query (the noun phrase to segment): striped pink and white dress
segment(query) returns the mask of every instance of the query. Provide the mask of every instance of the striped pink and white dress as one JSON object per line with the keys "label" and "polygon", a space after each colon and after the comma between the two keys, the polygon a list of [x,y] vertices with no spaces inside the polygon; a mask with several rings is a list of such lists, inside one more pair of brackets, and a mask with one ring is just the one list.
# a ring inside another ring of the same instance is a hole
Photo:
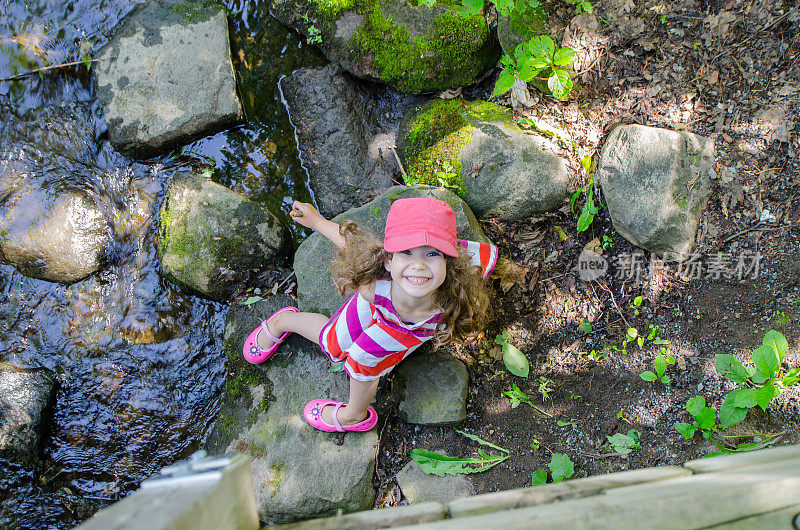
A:
{"label": "striped pink and white dress", "polygon": [[[391,371],[395,366],[425,342],[432,339],[442,319],[441,310],[422,322],[410,323],[402,321],[391,303],[391,280],[377,280],[375,286],[375,296],[372,304],[358,294],[353,295],[331,318],[320,332],[319,343],[322,349],[333,362],[344,362],[344,370],[353,378],[360,381],[375,380]],[[459,245],[472,257],[472,263],[481,268],[484,280],[490,276],[494,268],[498,254],[497,247],[492,244],[458,240]]]}

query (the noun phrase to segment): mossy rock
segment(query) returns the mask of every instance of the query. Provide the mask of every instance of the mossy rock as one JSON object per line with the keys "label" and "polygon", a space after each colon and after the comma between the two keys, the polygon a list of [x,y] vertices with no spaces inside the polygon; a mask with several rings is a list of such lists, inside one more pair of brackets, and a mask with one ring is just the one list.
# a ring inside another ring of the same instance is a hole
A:
{"label": "mossy rock", "polygon": [[462,197],[466,194],[467,188],[463,175],[461,156],[461,150],[470,143],[476,124],[484,122],[501,122],[515,127],[512,115],[509,109],[484,101],[468,101],[461,99],[442,100],[437,99],[411,109],[404,117],[400,125],[398,136],[400,154],[406,168],[407,184],[443,185],[452,189]]}
{"label": "mossy rock", "polygon": [[250,332],[279,308],[297,303],[287,295],[276,295],[248,306],[233,303],[226,315],[224,339],[226,383],[219,414],[204,447],[213,455],[242,452],[251,458],[251,469],[256,505],[261,519],[271,525],[370,509],[376,493],[372,485],[378,441],[377,430],[347,436],[337,443],[337,436],[311,428],[303,418],[304,405],[310,400],[323,397],[339,400],[347,400],[349,381],[345,373],[328,371],[330,364],[315,344],[295,334],[265,363],[252,366],[242,358],[242,345]]}
{"label": "mossy rock", "polygon": [[[353,221],[382,240],[387,216],[391,204],[397,199],[417,197],[430,197],[445,201],[452,207],[456,215],[457,233],[459,238],[475,241],[488,242],[477,220],[465,202],[452,192],[444,188],[416,185],[418,186],[395,186],[386,191],[383,195],[360,207],[349,210],[332,219],[338,223],[346,219]],[[300,308],[305,311],[318,312],[328,316],[332,315],[344,302],[339,296],[332,280],[330,266],[336,251],[334,244],[320,234],[315,232],[299,246],[294,258],[294,268],[297,278],[297,293]]]}
{"label": "mossy rock", "polygon": [[190,172],[180,172],[172,180],[161,208],[157,248],[162,271],[169,279],[203,296],[218,300],[227,300],[251,272],[284,261],[291,244],[290,234],[284,225],[267,208],[201,176]]}
{"label": "mossy rock", "polygon": [[462,86],[472,83],[495,64],[499,55],[499,46],[482,15],[464,16],[457,10],[458,6],[448,7],[444,3],[431,7],[413,4],[399,0],[271,0],[271,11],[281,22],[294,28],[307,37],[320,38],[319,46],[329,59],[356,76],[369,80],[385,83],[405,93],[424,93]]}
{"label": "mossy rock", "polygon": [[568,176],[565,163],[555,154],[554,146],[547,141],[524,132],[515,124],[510,110],[488,102],[455,100],[433,100],[412,110],[403,118],[398,136],[400,153],[405,162],[408,183],[441,184],[456,190],[478,217],[497,216],[512,221],[556,208],[567,195]]}

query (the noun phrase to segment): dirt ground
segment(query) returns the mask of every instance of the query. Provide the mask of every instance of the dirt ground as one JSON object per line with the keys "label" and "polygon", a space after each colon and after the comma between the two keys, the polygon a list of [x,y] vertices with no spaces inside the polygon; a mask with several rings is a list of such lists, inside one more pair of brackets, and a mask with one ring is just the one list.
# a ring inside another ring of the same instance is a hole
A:
{"label": "dirt ground", "polygon": [[[716,407],[734,386],[714,370],[714,354],[731,353],[744,362],[770,328],[782,332],[789,341],[788,367],[800,364],[797,318],[800,311],[800,168],[796,157],[800,144],[794,129],[800,97],[800,10],[792,0],[710,0],[675,2],[608,0],[595,4],[596,32],[591,17],[574,18],[573,9],[559,9],[552,21],[582,52],[577,66],[582,78],[568,103],[539,95],[532,109],[518,109],[519,117],[534,117],[552,128],[576,179],[573,190],[587,183],[579,159],[587,153],[595,155],[613,125],[634,123],[696,133],[714,139],[717,151],[716,178],[697,233],[698,269],[677,266],[651,267],[653,255],[639,250],[640,278],[611,269],[604,278],[584,283],[574,271],[582,247],[595,238],[606,242],[604,257],[615,264],[638,250],[615,232],[603,208],[587,231],[579,233],[568,203],[558,212],[514,223],[488,219],[483,225],[488,235],[518,267],[517,274],[495,281],[497,323],[475,347],[453,348],[453,353],[467,363],[471,378],[467,421],[460,428],[511,451],[511,458],[486,472],[470,475],[478,493],[528,486],[535,470],[546,469],[553,453],[566,453],[575,464],[575,477],[684,462],[711,452],[715,447],[698,435],[688,442],[674,429],[674,422],[692,422],[685,408],[687,400],[699,394]],[[412,447],[446,451],[450,456],[477,456],[477,445],[449,428],[409,426],[398,419],[396,401],[383,389],[378,396],[381,442],[376,478],[376,508],[406,503],[393,476],[409,461]],[[784,391],[765,413],[753,408],[744,423],[730,429],[731,434],[780,434],[774,444],[799,443],[800,393],[796,387]],[[653,361],[662,346],[628,344],[626,355],[620,349],[629,326],[645,334],[656,325],[676,363],[668,367],[669,383],[643,381],[639,373],[653,369]],[[527,380],[508,373],[492,339],[504,329],[531,364]],[[606,436],[638,430],[641,447],[624,456],[613,451]],[[514,409],[504,394],[515,383],[543,413],[523,403]],[[718,252],[734,261],[724,270],[713,265]],[[737,260],[750,269],[727,278]],[[757,441],[764,438],[744,437],[736,441]],[[508,96],[495,99],[510,106]]]}

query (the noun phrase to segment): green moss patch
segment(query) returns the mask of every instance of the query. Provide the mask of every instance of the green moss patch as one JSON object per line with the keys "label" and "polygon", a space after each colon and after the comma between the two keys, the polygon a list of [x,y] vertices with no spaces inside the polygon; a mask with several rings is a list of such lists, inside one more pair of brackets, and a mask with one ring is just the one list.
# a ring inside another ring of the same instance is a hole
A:
{"label": "green moss patch", "polygon": [[363,23],[353,37],[350,44],[360,53],[372,57],[378,74],[382,80],[407,93],[416,93],[439,90],[469,84],[491,63],[492,48],[485,20],[481,16],[467,17],[448,10],[436,16],[433,30],[430,34],[413,38],[407,30],[395,23],[392,17],[387,17],[377,3],[368,8],[362,8]]}
{"label": "green moss patch", "polygon": [[508,110],[497,105],[481,101],[468,102],[461,99],[435,100],[422,106],[401,129],[402,139],[402,153],[406,161],[408,174],[406,184],[424,184],[451,187],[462,197],[466,192],[460,154],[462,149],[471,141],[475,123],[498,121],[508,125],[513,125],[512,116]]}

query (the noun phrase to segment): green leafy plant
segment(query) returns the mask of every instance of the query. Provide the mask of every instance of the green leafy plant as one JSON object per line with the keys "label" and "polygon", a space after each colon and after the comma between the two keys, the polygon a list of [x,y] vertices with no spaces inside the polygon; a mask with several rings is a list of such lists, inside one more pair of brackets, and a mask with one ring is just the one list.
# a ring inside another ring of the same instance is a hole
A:
{"label": "green leafy plant", "polygon": [[577,223],[577,232],[585,231],[592,223],[594,218],[599,211],[599,207],[594,200],[594,184],[593,163],[590,155],[585,155],[581,161],[581,165],[586,172],[588,177],[588,184],[574,192],[571,199],[571,207],[574,214],[575,208],[575,202],[582,192],[586,191],[586,199]]}
{"label": "green leafy plant", "polygon": [[457,180],[458,175],[455,169],[449,161],[444,161],[442,164],[442,170],[434,172],[440,186],[458,191],[460,187],[454,184]]}
{"label": "green leafy plant", "polygon": [[501,451],[501,455],[491,455],[478,447],[479,458],[464,458],[444,456],[426,449],[418,448],[412,449],[410,453],[411,458],[417,463],[423,472],[442,477],[447,474],[452,475],[483,472],[504,461],[510,457],[510,451],[481,439],[477,436],[456,430],[460,434],[480,444]]}
{"label": "green leafy plant", "polygon": [[617,413],[617,418],[629,424],[630,425],[634,423],[634,422],[638,422],[638,416],[636,415],[628,416],[621,410]]}
{"label": "green leafy plant", "polygon": [[[553,483],[561,482],[570,477],[574,474],[574,464],[566,454],[558,453],[554,453],[548,466],[549,467]],[[547,470],[536,470],[532,476],[532,486],[538,486],[546,483],[547,479]]]}
{"label": "green leafy plant", "polygon": [[593,13],[593,6],[589,1],[585,0],[566,0],[570,3],[575,4],[575,13],[578,14],[582,12]]}
{"label": "green leafy plant", "polygon": [[582,318],[580,323],[579,324],[578,329],[581,333],[586,334],[588,334],[592,332],[592,326],[590,322],[586,318]]}
{"label": "green leafy plant", "polygon": [[651,382],[659,381],[662,383],[667,384],[672,381],[670,376],[666,375],[667,366],[675,363],[675,359],[670,355],[664,355],[668,352],[663,347],[660,352],[656,357],[654,361],[654,371],[646,371],[641,373],[640,376],[643,380]]}
{"label": "green leafy plant", "polygon": [[552,382],[544,377],[538,377],[538,386],[537,390],[542,397],[543,401],[548,401],[550,397],[550,393],[553,389],[551,385]]}
{"label": "green leafy plant", "polygon": [[707,456],[755,450],[769,444],[780,434],[756,434],[732,436],[720,435],[720,438],[733,439],[749,436],[760,436],[763,440],[753,443],[739,443],[733,448],[727,446],[715,438],[721,431],[745,420],[748,410],[757,406],[765,411],[771,402],[776,397],[787,387],[797,384],[800,379],[800,368],[794,368],[784,371],[782,364],[788,349],[788,343],[782,333],[770,329],[762,340],[762,345],[751,353],[751,364],[744,364],[730,354],[716,354],[715,359],[715,367],[725,378],[737,384],[738,388],[727,394],[718,412],[715,408],[707,407],[704,396],[696,396],[688,401],[686,407],[693,419],[693,423],[676,422],[674,426],[683,437],[690,440],[698,431],[705,438],[711,440],[719,450]]}
{"label": "green leafy plant", "polygon": [[577,422],[573,421],[569,421],[557,420],[557,425],[560,426],[570,426],[576,428],[577,426]]}
{"label": "green leafy plant", "polygon": [[308,28],[309,35],[307,38],[307,44],[320,44],[322,41],[321,30],[312,24]]}
{"label": "green leafy plant", "polygon": [[249,306],[260,301],[264,300],[264,298],[260,296],[249,296],[245,301],[241,302],[242,305]]}
{"label": "green leafy plant", "polygon": [[521,351],[510,343],[510,336],[508,330],[504,330],[501,334],[496,337],[494,342],[502,347],[503,353],[503,361],[506,367],[511,373],[520,377],[527,378],[529,374],[529,364],[527,359]]}
{"label": "green leafy plant", "polygon": [[602,238],[601,246],[603,250],[604,251],[613,249],[615,247],[615,243],[612,237],[608,235],[603,235]]}
{"label": "green leafy plant", "polygon": [[710,439],[712,435],[720,430],[717,421],[717,414],[716,409],[706,406],[706,399],[702,396],[696,396],[688,400],[686,407],[687,412],[693,417],[693,423],[677,422],[673,425],[679,433],[687,440],[691,439],[697,431],[701,432],[703,438]]}
{"label": "green leafy plant", "polygon": [[509,398],[512,409],[518,407],[521,403],[525,403],[548,417],[552,417],[551,415],[532,403],[528,395],[520,389],[518,387],[515,383],[512,383],[512,390],[504,391],[503,395]]}
{"label": "green leafy plant", "polygon": [[643,296],[636,296],[633,302],[630,306],[634,311],[634,316],[638,316],[639,314],[639,309],[638,309],[642,304],[643,300]]}
{"label": "green leafy plant", "polygon": [[501,58],[502,70],[493,90],[493,95],[497,96],[510,90],[516,80],[519,79],[527,83],[537,79],[546,80],[548,88],[554,97],[561,100],[567,100],[573,87],[572,80],[566,68],[573,62],[575,53],[570,47],[563,47],[556,50],[553,40],[548,35],[540,35],[518,45],[515,49],[513,57],[506,54]]}
{"label": "green leafy plant", "polygon": [[759,405],[765,412],[771,401],[787,387],[797,384],[800,379],[800,367],[784,371],[782,364],[788,349],[788,341],[779,331],[769,330],[762,340],[762,345],[751,353],[751,364],[744,365],[730,354],[715,354],[715,364],[716,370],[727,379],[736,383],[740,387],[728,393],[720,410],[720,418],[724,426],[733,425],[743,420],[749,409]]}
{"label": "green leafy plant", "polygon": [[611,436],[606,436],[613,449],[620,454],[629,454],[633,449],[642,448],[639,442],[640,436],[640,432],[634,429],[629,429],[627,434],[618,433]]}

